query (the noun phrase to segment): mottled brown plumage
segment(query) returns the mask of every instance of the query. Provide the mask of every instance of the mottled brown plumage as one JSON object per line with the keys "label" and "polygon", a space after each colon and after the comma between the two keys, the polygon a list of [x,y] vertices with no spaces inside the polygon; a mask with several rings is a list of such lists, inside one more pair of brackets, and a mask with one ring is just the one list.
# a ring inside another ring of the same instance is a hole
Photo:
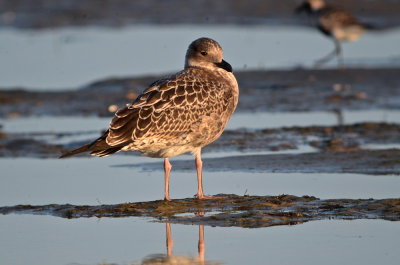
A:
{"label": "mottled brown plumage", "polygon": [[335,50],[316,62],[318,66],[330,60],[336,55],[339,60],[339,64],[342,64],[342,54],[340,42],[345,41],[354,41],[358,40],[364,31],[369,27],[359,22],[356,17],[349,12],[343,9],[325,4],[324,0],[307,0],[295,10],[299,12],[305,11],[306,12],[316,19],[316,25],[319,30],[326,35],[332,37],[335,43]]}
{"label": "mottled brown plumage", "polygon": [[200,38],[190,45],[187,52],[184,70],[170,77],[156,81],[151,85],[131,104],[118,110],[111,122],[109,128],[104,135],[93,142],[63,155],[62,158],[84,152],[89,152],[93,155],[100,156],[106,156],[121,151],[139,151],[144,155],[151,157],[165,158],[166,190],[165,198],[169,199],[167,180],[169,176],[170,165],[167,158],[188,152],[190,152],[196,156],[196,166],[198,170],[199,186],[198,197],[203,198],[201,183],[201,148],[216,140],[222,133],[237,104],[238,98],[238,86],[230,65],[223,60],[222,49],[216,41],[206,38]]}

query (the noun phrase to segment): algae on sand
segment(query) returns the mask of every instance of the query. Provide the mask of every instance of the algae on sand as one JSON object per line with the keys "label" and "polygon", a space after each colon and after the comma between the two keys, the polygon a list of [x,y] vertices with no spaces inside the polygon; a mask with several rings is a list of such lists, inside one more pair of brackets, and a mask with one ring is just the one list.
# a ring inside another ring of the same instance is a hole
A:
{"label": "algae on sand", "polygon": [[65,218],[100,217],[130,217],[137,216],[154,218],[155,221],[186,224],[194,224],[225,227],[232,226],[253,228],[280,225],[291,225],[311,221],[331,218],[352,220],[353,219],[382,219],[396,221],[400,221],[400,198],[376,200],[370,199],[337,199],[323,200],[310,196],[304,196],[300,197],[291,195],[267,196],[253,196],[221,195],[224,197],[205,201],[191,198],[176,200],[169,202],[161,200],[155,201],[93,206],[60,205],[56,204],[39,206],[23,205],[8,207],[0,207],[0,213],[5,214],[15,213],[38,214],[46,214]]}

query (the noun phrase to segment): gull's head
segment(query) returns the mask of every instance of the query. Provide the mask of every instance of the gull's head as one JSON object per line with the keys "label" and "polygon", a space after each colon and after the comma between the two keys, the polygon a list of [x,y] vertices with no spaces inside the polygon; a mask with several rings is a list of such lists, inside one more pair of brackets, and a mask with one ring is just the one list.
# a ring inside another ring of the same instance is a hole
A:
{"label": "gull's head", "polygon": [[223,51],[220,45],[216,41],[209,38],[199,38],[191,43],[188,48],[186,55],[185,62],[185,68],[192,67],[197,67],[206,68],[211,70],[215,70],[219,68],[223,69],[229,72],[232,72],[232,68],[230,64],[223,60]]}

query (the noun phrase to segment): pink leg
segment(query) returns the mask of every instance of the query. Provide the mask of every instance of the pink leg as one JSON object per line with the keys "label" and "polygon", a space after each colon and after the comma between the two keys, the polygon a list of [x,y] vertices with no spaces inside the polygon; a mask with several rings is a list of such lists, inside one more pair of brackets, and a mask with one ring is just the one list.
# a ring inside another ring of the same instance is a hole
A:
{"label": "pink leg", "polygon": [[164,161],[165,180],[165,195],[164,199],[168,201],[172,201],[171,200],[169,196],[169,178],[170,172],[172,167],[169,161],[169,158],[165,158]]}
{"label": "pink leg", "polygon": [[198,187],[198,191],[196,195],[200,200],[203,196],[204,196],[202,186],[202,164],[201,155],[199,154],[200,155],[196,155],[195,161],[197,173]]}
{"label": "pink leg", "polygon": [[222,196],[208,196],[204,195],[202,185],[202,166],[201,153],[200,151],[196,154],[195,161],[197,171],[198,187],[198,191],[196,195],[194,196],[197,197],[199,199],[222,199],[226,197]]}
{"label": "pink leg", "polygon": [[173,242],[171,234],[171,230],[170,223],[166,223],[166,235],[167,239],[166,237],[167,253],[168,257],[170,257],[172,253]]}
{"label": "pink leg", "polygon": [[198,189],[198,191],[196,195],[195,196],[199,199],[210,199],[214,197],[210,196],[205,196],[203,192],[202,183],[202,165],[201,154],[199,151],[195,158],[195,162],[197,171]]}

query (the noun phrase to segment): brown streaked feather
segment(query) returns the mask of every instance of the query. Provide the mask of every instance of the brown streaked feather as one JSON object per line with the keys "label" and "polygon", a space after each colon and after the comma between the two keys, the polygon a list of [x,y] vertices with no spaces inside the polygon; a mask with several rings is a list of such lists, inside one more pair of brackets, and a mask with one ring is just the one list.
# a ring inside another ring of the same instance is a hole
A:
{"label": "brown streaked feather", "polygon": [[150,115],[153,113],[153,109],[150,105],[150,107],[144,107],[140,109],[139,116],[141,119],[145,119],[152,116]]}
{"label": "brown streaked feather", "polygon": [[[210,82],[209,78],[218,79],[212,72],[205,73],[208,79],[202,80],[201,75],[204,70],[193,68],[181,72],[167,80],[160,82],[156,82],[157,86],[153,86],[147,89],[131,105],[116,113],[124,113],[115,116],[110,125],[110,131],[106,140],[108,145],[113,146],[128,142],[133,142],[129,150],[134,150],[136,145],[138,149],[141,142],[155,138],[170,141],[174,144],[174,139],[181,136],[185,137],[193,131],[193,124],[201,122],[202,116],[210,114],[210,109],[221,109],[223,113],[226,109],[226,102],[222,100],[215,100],[218,93],[220,98],[225,97],[225,91],[230,89],[217,86],[218,82]],[[213,97],[209,94],[213,90]],[[225,100],[230,100],[231,95]],[[190,118],[186,115],[190,112]]]}
{"label": "brown streaked feather", "polygon": [[127,106],[119,109],[118,111],[113,115],[118,117],[121,118],[125,117],[131,112],[128,109],[129,105],[128,103]]}
{"label": "brown streaked feather", "polygon": [[[127,112],[126,110],[129,110],[128,107],[124,107],[123,109],[126,115],[122,116],[116,114],[112,120],[110,124],[110,128],[111,126],[113,130],[117,130],[122,127],[126,125],[128,123],[132,123],[132,119],[136,118],[135,117],[134,115],[131,115],[131,111]],[[138,112],[137,110],[136,112]]]}
{"label": "brown streaked feather", "polygon": [[161,94],[163,94],[158,92],[160,91],[153,91],[149,93],[148,94],[146,101],[146,105],[150,105],[155,104],[155,103],[160,101],[161,97]]}

